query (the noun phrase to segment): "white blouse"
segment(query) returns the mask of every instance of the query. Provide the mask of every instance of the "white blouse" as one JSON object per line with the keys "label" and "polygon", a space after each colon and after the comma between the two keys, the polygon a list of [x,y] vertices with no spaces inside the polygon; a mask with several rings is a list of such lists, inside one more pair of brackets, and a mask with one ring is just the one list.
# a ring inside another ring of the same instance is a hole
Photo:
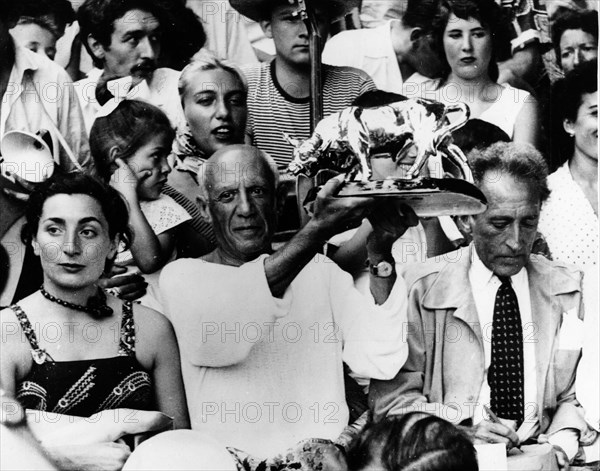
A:
{"label": "white blouse", "polygon": [[543,204],[539,223],[539,230],[545,238],[554,259],[573,264],[585,270],[594,267],[598,264],[598,250],[599,240],[598,217],[579,185],[573,179],[567,163],[561,166],[558,170],[549,176],[548,183],[551,193],[549,197]]}

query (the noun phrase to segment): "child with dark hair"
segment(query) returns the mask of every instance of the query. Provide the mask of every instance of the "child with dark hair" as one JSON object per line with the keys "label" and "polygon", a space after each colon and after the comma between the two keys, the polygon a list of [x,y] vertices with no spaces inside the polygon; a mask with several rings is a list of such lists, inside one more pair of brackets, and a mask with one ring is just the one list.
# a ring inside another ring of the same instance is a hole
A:
{"label": "child with dark hair", "polygon": [[176,257],[176,245],[177,235],[183,223],[191,219],[190,215],[170,197],[162,193],[171,169],[167,160],[175,133],[168,118],[160,109],[148,103],[136,100],[124,100],[110,114],[96,119],[90,132],[90,148],[99,176],[123,194],[130,207],[130,223],[135,236],[129,252],[120,253],[116,263],[137,266],[141,272],[153,275],[145,278],[150,284],[147,295],[141,302],[155,308],[161,308],[151,300],[157,295],[155,290],[158,279],[158,271]]}
{"label": "child with dark hair", "polygon": [[384,471],[477,471],[478,467],[475,449],[467,436],[451,423],[435,416],[420,412],[413,412],[400,417],[394,417],[368,426],[361,435],[351,446],[347,454],[348,470],[355,471],[373,469]]}

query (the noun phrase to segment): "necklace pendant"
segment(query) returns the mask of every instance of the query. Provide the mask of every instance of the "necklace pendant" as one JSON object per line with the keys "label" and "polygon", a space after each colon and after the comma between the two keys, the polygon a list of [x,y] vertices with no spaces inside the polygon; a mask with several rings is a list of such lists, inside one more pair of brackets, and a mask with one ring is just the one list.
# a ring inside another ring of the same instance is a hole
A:
{"label": "necklace pendant", "polygon": [[45,362],[47,358],[47,354],[45,350],[43,349],[38,349],[34,350],[31,350],[31,354],[33,359],[36,364],[40,365],[44,363]]}

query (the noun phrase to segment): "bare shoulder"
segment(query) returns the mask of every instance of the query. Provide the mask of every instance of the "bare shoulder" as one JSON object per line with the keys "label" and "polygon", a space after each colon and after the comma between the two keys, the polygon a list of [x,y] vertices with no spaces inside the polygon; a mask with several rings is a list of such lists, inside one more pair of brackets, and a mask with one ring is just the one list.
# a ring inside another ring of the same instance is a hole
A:
{"label": "bare shoulder", "polygon": [[148,370],[153,370],[157,364],[157,358],[161,357],[161,352],[169,351],[170,347],[174,341],[175,335],[170,321],[162,314],[155,310],[138,304],[133,304],[133,314],[135,326],[135,344],[136,358],[143,367]]}
{"label": "bare shoulder", "polygon": [[133,319],[135,324],[136,344],[136,349],[140,349],[150,351],[155,351],[159,346],[167,341],[174,336],[173,327],[168,319],[164,315],[159,312],[144,306],[137,304],[133,304]]}
{"label": "bare shoulder", "polygon": [[15,381],[25,376],[32,364],[31,347],[25,335],[14,310],[9,308],[0,311],[1,335],[2,339],[0,343],[0,362],[2,366],[0,373],[0,377],[6,388],[10,385],[14,387]]}
{"label": "bare shoulder", "polygon": [[166,316],[155,310],[138,304],[133,304],[133,309],[134,321],[136,328],[136,334],[138,337],[142,335],[146,338],[159,338],[166,332],[172,332],[172,327],[170,322]]}
{"label": "bare shoulder", "polygon": [[18,319],[14,310],[10,308],[7,308],[0,311],[0,320],[2,332],[2,344],[12,345],[15,341],[19,339],[21,331]]}

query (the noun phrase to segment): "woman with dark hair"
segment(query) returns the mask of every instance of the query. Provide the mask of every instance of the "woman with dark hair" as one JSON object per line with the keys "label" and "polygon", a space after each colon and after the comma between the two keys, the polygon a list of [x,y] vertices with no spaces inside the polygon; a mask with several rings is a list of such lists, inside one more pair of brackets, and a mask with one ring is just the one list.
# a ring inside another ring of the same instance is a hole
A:
{"label": "woman with dark hair", "polygon": [[86,175],[70,174],[56,179],[52,178],[35,190],[29,200],[22,234],[24,242],[31,245],[40,259],[43,272],[43,283],[39,290],[0,313],[3,331],[16,334],[3,336],[0,360],[0,382],[7,393],[17,398],[25,408],[84,417],[109,409],[159,410],[173,419],[175,428],[190,427],[180,370],[178,347],[170,324],[163,316],[152,310],[105,294],[97,285],[99,279],[110,267],[120,244],[128,245],[132,240],[128,226],[129,216],[125,202],[116,190]]}
{"label": "woman with dark hair", "polygon": [[595,59],[598,55],[598,11],[585,11],[583,12],[567,10],[560,13],[552,24],[552,40],[558,65],[566,74],[581,63]]}
{"label": "woman with dark hair", "polygon": [[434,39],[445,60],[444,71],[441,78],[422,84],[417,94],[425,98],[432,98],[448,104],[464,101],[470,108],[472,118],[478,118],[500,127],[515,142],[524,142],[537,145],[539,130],[539,120],[537,102],[529,93],[506,84],[497,84],[498,72],[497,61],[506,59],[509,53],[507,23],[502,10],[494,0],[441,0],[437,16],[433,20]]}
{"label": "woman with dark hair", "polygon": [[424,412],[413,412],[400,417],[388,418],[378,423],[369,425],[350,447],[347,454],[347,462],[349,471],[373,470],[388,471],[477,471],[478,465],[475,450],[469,438],[450,422]]}
{"label": "woman with dark hair", "polygon": [[577,398],[585,409],[588,422],[598,431],[600,424],[600,413],[598,401],[598,391],[600,387],[598,338],[599,322],[598,276],[599,242],[598,198],[598,115],[597,60],[591,60],[574,69],[554,85],[552,96],[552,134],[558,140],[553,144],[554,156],[553,162],[559,168],[548,177],[548,185],[551,191],[549,198],[543,204],[538,228],[545,238],[554,259],[576,265],[584,272],[583,283],[583,296],[586,313],[582,357],[578,367],[576,388]]}
{"label": "woman with dark hair", "polygon": [[554,85],[552,97],[552,134],[555,139],[553,147],[553,165],[557,170],[549,176],[548,181],[552,193],[542,208],[539,228],[545,237],[554,258],[583,267],[589,265],[596,266],[598,257],[598,133],[597,113],[598,103],[596,60],[583,64],[569,73],[565,78]]}

